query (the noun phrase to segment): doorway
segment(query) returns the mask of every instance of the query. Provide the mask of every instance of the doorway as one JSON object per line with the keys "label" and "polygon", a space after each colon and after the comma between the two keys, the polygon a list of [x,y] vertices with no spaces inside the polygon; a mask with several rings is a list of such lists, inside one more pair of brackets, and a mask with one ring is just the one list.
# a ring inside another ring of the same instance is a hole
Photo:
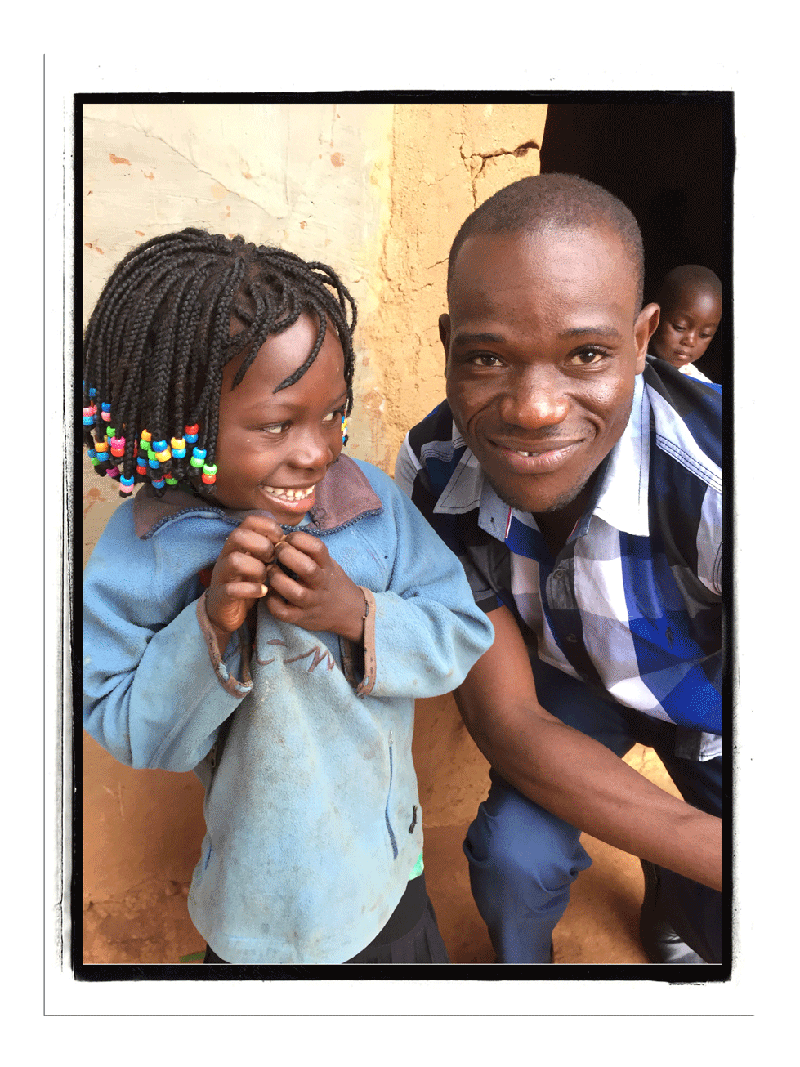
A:
{"label": "doorway", "polygon": [[645,252],[645,302],[651,300],[665,274],[673,267],[688,263],[702,264],[717,273],[723,285],[723,316],[716,337],[696,366],[714,381],[728,385],[733,343],[732,243],[733,239],[734,94],[719,92],[681,93],[657,92],[649,93],[575,93],[549,101],[540,159],[542,172],[575,173],[608,189],[629,207],[640,224]]}

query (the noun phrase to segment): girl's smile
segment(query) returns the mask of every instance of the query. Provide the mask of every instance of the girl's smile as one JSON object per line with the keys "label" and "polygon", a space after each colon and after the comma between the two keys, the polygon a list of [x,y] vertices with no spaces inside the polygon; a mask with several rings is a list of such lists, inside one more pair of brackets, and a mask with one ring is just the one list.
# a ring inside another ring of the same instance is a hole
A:
{"label": "girl's smile", "polygon": [[315,489],[342,450],[342,422],[347,401],[343,351],[334,327],[329,321],[325,339],[314,362],[295,383],[276,392],[277,387],[304,363],[316,342],[317,324],[309,314],[303,314],[291,328],[267,338],[238,386],[230,387],[243,358],[234,359],[223,371],[216,459],[218,469],[215,498],[223,506],[238,510],[268,510],[281,525],[296,525],[315,504]]}

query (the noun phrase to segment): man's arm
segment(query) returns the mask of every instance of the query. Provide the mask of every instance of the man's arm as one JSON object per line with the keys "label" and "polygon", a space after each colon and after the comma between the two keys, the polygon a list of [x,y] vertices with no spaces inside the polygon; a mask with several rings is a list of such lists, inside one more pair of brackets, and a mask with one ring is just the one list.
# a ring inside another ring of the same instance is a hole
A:
{"label": "man's arm", "polygon": [[597,838],[717,890],[722,888],[722,822],[659,789],[596,741],[567,726],[545,711],[538,702],[527,650],[517,624],[508,609],[502,607],[488,613],[496,632],[493,646],[479,660],[455,694],[465,724],[486,759],[516,789],[552,813]]}

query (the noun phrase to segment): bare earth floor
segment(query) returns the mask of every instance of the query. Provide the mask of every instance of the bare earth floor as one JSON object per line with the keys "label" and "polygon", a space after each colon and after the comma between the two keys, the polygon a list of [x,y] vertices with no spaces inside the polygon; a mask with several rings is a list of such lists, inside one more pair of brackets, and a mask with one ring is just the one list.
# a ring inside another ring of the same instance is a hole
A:
{"label": "bare earth floor", "polygon": [[[114,763],[97,745],[87,739],[84,758],[87,782],[92,782],[85,799],[84,882],[84,962],[96,964],[174,964],[205,949],[188,916],[186,905],[189,881],[203,832],[199,783],[191,776],[164,774],[158,807],[140,811],[125,808],[127,776],[137,774]],[[555,963],[647,963],[638,939],[638,915],[644,884],[638,860],[585,835],[582,840],[594,863],[575,883],[567,912],[554,933]],[[425,828],[425,864],[427,884],[452,963],[494,963],[495,957],[485,927],[473,902],[462,844],[468,822]],[[655,754],[639,747],[631,752],[626,760],[664,788],[675,791]],[[145,855],[127,869],[119,834],[146,841]],[[162,825],[165,804],[185,813],[182,820],[170,822],[168,834]],[[123,856],[112,865],[107,861],[110,855]],[[109,777],[112,767],[116,782]]]}

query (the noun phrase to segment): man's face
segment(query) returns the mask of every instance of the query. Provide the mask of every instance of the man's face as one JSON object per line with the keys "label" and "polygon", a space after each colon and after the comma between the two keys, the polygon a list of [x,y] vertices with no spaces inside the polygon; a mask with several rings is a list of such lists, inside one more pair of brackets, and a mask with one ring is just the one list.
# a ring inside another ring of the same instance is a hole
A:
{"label": "man's face", "polygon": [[449,315],[440,319],[440,331],[446,354],[447,395],[457,426],[496,492],[510,505],[534,513],[557,511],[578,503],[594,472],[621,436],[629,418],[636,374],[643,370],[648,342],[658,320],[657,305],[649,305],[638,316],[636,272],[619,238],[612,231],[597,229],[553,230],[544,233],[476,234],[464,241],[454,265],[449,286]]}

